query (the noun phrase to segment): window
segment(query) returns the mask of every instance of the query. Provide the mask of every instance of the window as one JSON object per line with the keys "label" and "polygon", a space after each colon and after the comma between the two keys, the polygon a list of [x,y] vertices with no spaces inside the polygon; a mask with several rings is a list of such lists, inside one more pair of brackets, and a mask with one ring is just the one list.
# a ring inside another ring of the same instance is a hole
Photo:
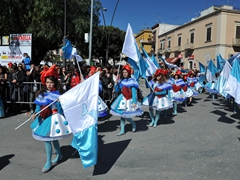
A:
{"label": "window", "polygon": [[240,26],[236,26],[236,39],[240,39]]}
{"label": "window", "polygon": [[178,46],[181,46],[181,36],[179,36],[178,39]]}
{"label": "window", "polygon": [[169,37],[168,40],[168,48],[171,48],[171,37]]}
{"label": "window", "polygon": [[206,24],[206,42],[212,41],[211,40],[211,34],[212,28],[212,24],[208,24],[207,26]]}
{"label": "window", "polygon": [[194,43],[194,31],[190,31],[190,43]]}
{"label": "window", "polygon": [[161,46],[160,44],[160,49],[163,50],[165,49],[165,40],[166,39],[160,41]]}

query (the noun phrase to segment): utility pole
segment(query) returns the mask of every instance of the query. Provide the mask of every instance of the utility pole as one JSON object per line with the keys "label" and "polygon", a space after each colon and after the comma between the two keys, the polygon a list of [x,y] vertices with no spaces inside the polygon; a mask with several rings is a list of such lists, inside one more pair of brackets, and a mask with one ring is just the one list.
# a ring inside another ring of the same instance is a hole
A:
{"label": "utility pole", "polygon": [[91,0],[91,8],[90,23],[90,29],[89,44],[89,60],[91,66],[92,64],[92,31],[93,17],[93,1],[95,0]]}

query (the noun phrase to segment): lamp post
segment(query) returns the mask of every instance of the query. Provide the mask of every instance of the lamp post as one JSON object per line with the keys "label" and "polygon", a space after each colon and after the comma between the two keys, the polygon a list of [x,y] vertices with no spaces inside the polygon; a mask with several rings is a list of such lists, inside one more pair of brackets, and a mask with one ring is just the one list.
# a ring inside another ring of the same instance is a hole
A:
{"label": "lamp post", "polygon": [[[106,53],[106,57],[104,63],[105,66],[106,62],[108,62],[108,58],[109,48],[110,34],[108,30],[107,33],[107,38]],[[119,0],[117,0],[117,3],[116,3],[114,11],[112,17],[111,21],[110,26],[112,26],[113,21],[117,7],[118,7]]]}
{"label": "lamp post", "polygon": [[95,0],[91,0],[91,7],[90,22],[90,28],[89,43],[89,60],[91,66],[92,64],[92,59],[91,61],[92,55],[92,31],[93,17],[93,1]]}
{"label": "lamp post", "polygon": [[[64,0],[64,32],[63,43],[64,47],[66,44],[66,40],[65,42],[66,36],[66,0]],[[63,65],[66,69],[66,59],[63,54]]]}

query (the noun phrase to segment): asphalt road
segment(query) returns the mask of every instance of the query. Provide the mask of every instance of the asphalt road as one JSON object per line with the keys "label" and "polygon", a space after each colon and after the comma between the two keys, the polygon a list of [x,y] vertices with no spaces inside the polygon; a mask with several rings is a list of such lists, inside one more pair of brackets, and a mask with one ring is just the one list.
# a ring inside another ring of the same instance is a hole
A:
{"label": "asphalt road", "polygon": [[[47,173],[42,173],[41,170],[45,163],[45,150],[43,142],[37,141],[31,137],[30,122],[26,124],[17,130],[13,130],[29,117],[23,114],[0,119],[0,137],[1,141],[0,152],[0,180],[98,180],[199,180],[207,179],[212,180],[240,180],[240,144],[239,140],[240,134],[240,123],[239,125],[240,114],[233,114],[233,110],[222,103],[222,98],[213,100],[206,94],[200,94],[194,101],[193,106],[180,108],[177,116],[171,116],[172,111],[169,109],[167,119],[161,118],[159,124],[156,128],[148,127],[149,119],[148,110],[144,108],[145,112],[143,116],[134,118],[137,125],[137,132],[132,133],[130,124],[126,124],[126,134],[123,136],[115,136],[119,131],[119,118],[113,116],[108,119],[99,121],[99,148],[98,165],[83,170],[78,154],[72,155],[75,151],[70,145],[71,141],[71,137],[60,140],[61,149],[63,156],[63,161],[54,167]],[[148,94],[149,90],[144,90],[144,95]]]}

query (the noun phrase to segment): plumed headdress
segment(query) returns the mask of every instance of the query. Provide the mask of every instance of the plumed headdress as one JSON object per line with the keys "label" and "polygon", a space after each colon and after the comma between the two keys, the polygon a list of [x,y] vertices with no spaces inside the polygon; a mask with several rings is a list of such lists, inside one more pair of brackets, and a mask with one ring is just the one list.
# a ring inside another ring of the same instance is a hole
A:
{"label": "plumed headdress", "polygon": [[45,79],[46,81],[46,77],[50,76],[54,76],[56,79],[58,75],[57,74],[56,64],[55,64],[49,68],[46,66],[42,67],[45,69],[40,73],[41,75],[41,80],[42,84],[46,85],[44,84],[46,84]]}
{"label": "plumed headdress", "polygon": [[127,64],[123,66],[122,69],[124,69],[129,73],[127,74],[131,75],[131,68],[129,64]]}

